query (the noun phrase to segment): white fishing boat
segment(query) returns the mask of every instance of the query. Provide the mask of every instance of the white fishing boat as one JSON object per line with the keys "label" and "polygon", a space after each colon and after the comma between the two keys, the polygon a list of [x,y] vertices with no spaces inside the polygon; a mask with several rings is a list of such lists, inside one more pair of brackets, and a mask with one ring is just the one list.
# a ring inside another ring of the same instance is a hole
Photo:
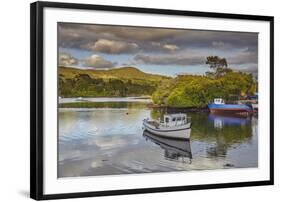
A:
{"label": "white fishing boat", "polygon": [[190,138],[191,126],[191,118],[186,116],[186,114],[182,114],[181,113],[177,114],[168,114],[164,115],[164,120],[162,121],[158,121],[146,119],[143,120],[143,126],[144,130],[146,130],[156,135],[162,136],[164,137],[173,138],[188,139]]}

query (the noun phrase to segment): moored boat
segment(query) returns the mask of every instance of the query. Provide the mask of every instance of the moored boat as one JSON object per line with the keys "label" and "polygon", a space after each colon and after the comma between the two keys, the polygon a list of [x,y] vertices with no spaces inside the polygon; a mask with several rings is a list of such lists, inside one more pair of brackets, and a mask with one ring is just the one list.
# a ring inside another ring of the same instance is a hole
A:
{"label": "moored boat", "polygon": [[247,114],[252,113],[253,110],[251,106],[250,105],[242,104],[226,104],[224,100],[221,98],[216,98],[215,100],[214,98],[214,103],[212,103],[208,104],[208,107],[211,113],[228,113],[243,114]]}
{"label": "moored boat", "polygon": [[258,111],[258,104],[256,103],[252,103],[252,106],[253,110]]}
{"label": "moored boat", "polygon": [[79,97],[75,99],[77,100],[75,101],[84,102],[89,101],[87,100],[82,97]]}
{"label": "moored boat", "polygon": [[180,113],[178,114],[168,114],[164,115],[164,120],[162,121],[158,121],[146,119],[143,120],[143,128],[153,134],[165,137],[171,138],[188,139],[190,138],[191,124],[191,118],[186,116],[186,114],[182,114]]}

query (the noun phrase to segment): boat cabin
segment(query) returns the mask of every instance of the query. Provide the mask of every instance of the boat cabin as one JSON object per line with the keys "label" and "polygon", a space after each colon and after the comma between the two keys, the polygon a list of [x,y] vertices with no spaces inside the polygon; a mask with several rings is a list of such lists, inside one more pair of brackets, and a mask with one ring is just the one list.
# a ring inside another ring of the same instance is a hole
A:
{"label": "boat cabin", "polygon": [[186,114],[182,114],[180,113],[178,114],[168,114],[164,115],[164,125],[171,127],[172,126],[184,125],[185,124],[188,122],[188,118],[187,118]]}
{"label": "boat cabin", "polygon": [[225,104],[225,103],[224,99],[220,98],[215,98],[214,100],[214,104]]}

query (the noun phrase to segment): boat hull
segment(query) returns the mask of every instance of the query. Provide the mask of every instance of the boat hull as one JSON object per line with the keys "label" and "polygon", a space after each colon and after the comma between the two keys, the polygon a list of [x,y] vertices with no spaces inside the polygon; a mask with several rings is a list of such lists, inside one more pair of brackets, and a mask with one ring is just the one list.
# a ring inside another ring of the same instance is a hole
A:
{"label": "boat hull", "polygon": [[168,138],[183,139],[188,139],[190,138],[191,128],[191,123],[185,124],[187,125],[180,126],[176,128],[167,128],[161,127],[163,128],[158,128],[153,125],[150,124],[146,121],[144,121],[143,124],[143,128],[149,132],[155,135],[156,135]]}
{"label": "boat hull", "polygon": [[250,106],[242,104],[209,104],[208,107],[211,113],[235,113],[237,114],[250,113],[252,112],[252,108]]}

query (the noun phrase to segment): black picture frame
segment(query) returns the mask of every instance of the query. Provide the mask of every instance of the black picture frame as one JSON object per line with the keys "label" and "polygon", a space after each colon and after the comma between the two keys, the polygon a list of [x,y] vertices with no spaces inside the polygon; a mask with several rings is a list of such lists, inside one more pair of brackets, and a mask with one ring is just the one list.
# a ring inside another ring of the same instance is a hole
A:
{"label": "black picture frame", "polygon": [[[30,5],[30,46],[31,50],[30,55],[31,68],[30,75],[30,91],[31,95],[30,100],[30,181],[30,197],[37,200],[71,198],[113,195],[136,194],[143,193],[164,192],[179,191],[207,189],[254,186],[267,185],[274,185],[274,85],[274,17],[270,16],[246,15],[208,12],[201,12],[176,10],[141,8],[113,6],[94,5],[70,3],[44,2],[35,2]],[[56,194],[45,195],[43,191],[43,126],[43,104],[44,106],[43,97],[43,26],[44,20],[43,9],[47,7],[52,8],[73,9],[107,11],[154,14],[160,14],[182,16],[207,17],[213,18],[236,19],[242,20],[265,21],[270,22],[270,84],[269,88],[270,94],[270,173],[270,179],[265,181],[255,181],[232,183],[210,184],[185,186],[163,187],[136,189],[123,190],[101,191],[87,192]]]}

